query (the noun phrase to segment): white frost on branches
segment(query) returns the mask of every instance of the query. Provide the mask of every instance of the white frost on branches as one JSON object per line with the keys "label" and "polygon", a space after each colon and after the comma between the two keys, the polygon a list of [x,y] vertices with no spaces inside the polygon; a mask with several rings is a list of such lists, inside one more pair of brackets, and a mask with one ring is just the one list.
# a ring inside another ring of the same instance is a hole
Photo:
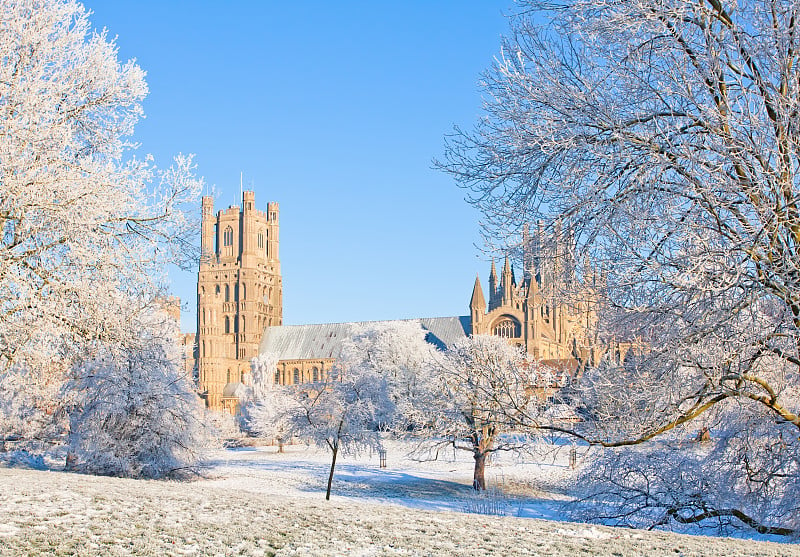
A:
{"label": "white frost on branches", "polygon": [[279,452],[283,452],[283,445],[288,440],[290,433],[289,413],[294,404],[291,390],[274,383],[275,372],[277,368],[278,358],[274,353],[263,353],[251,360],[251,377],[244,395],[240,400],[241,420],[243,429],[259,437],[272,439],[278,442]]}
{"label": "white frost on branches", "polygon": [[[197,224],[187,217],[203,183],[195,177],[192,157],[178,156],[170,169],[158,170],[147,156],[143,161],[131,157],[133,127],[142,115],[141,103],[148,92],[143,71],[133,62],[120,63],[114,42],[103,32],[93,32],[84,6],[71,0],[0,0],[0,417],[1,434],[39,435],[19,428],[20,421],[52,421],[51,441],[58,441],[56,422],[64,417],[63,402],[56,396],[70,369],[80,368],[98,380],[80,382],[83,409],[92,400],[107,400],[116,384],[128,397],[133,392],[158,398],[172,384],[168,341],[148,345],[142,339],[159,337],[162,332],[143,329],[152,323],[140,313],[162,297],[167,263],[185,264],[193,260],[192,238]],[[73,435],[76,427],[98,428],[86,414],[72,417]],[[154,393],[148,394],[146,378],[152,374]],[[50,427],[43,423],[34,428],[41,432]],[[174,411],[189,408],[180,401]],[[162,401],[156,405],[169,414]]]}
{"label": "white frost on branches", "polygon": [[98,343],[96,353],[74,371],[75,378],[64,386],[64,395],[68,402],[70,428],[67,465],[69,469],[87,473],[142,478],[178,477],[193,471],[200,452],[207,444],[202,405],[181,365],[181,354],[175,340],[179,332],[176,322],[163,312],[144,309],[130,325],[135,334],[124,343]]}
{"label": "white frost on branches", "polygon": [[[600,321],[604,335],[636,341],[642,350],[627,362],[608,362],[583,382],[587,417],[580,430],[592,441],[614,445],[690,437],[692,424],[725,414],[727,422],[711,429],[714,458],[726,465],[726,481],[742,497],[723,500],[715,498],[722,483],[714,465],[702,467],[707,487],[679,489],[662,468],[650,467],[635,490],[669,484],[681,514],[667,513],[670,522],[717,520],[715,513],[726,511],[734,525],[757,528],[797,529],[787,517],[800,514],[799,506],[763,508],[761,493],[797,494],[800,366],[800,208],[800,5],[793,0],[687,1],[631,1],[578,0],[559,2],[523,1],[497,61],[485,76],[486,114],[472,132],[457,131],[449,138],[443,167],[471,192],[473,202],[485,213],[488,234],[503,237],[515,236],[523,223],[540,220],[549,233],[562,226],[575,240],[577,251],[607,276]],[[774,473],[762,457],[762,443],[746,434],[756,421],[782,468]],[[672,463],[672,479],[694,456],[675,450],[663,461]],[[651,499],[642,497],[638,511],[647,516]]]}
{"label": "white frost on branches", "polygon": [[429,389],[425,396],[416,398],[412,405],[414,412],[405,428],[410,436],[422,439],[425,454],[435,458],[438,447],[447,446],[471,452],[475,461],[474,474],[474,487],[478,490],[486,490],[485,469],[487,459],[494,451],[522,451],[528,442],[524,437],[511,435],[519,422],[539,416],[545,405],[542,387],[551,386],[553,379],[552,371],[529,359],[519,348],[511,345],[503,338],[485,335],[474,335],[459,342],[429,366]]}

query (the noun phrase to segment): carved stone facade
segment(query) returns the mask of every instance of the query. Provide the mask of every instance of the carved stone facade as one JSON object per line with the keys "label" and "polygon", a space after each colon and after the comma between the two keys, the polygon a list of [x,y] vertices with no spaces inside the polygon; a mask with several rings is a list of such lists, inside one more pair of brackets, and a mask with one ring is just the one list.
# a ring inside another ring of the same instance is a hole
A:
{"label": "carved stone facade", "polygon": [[259,346],[265,328],[282,325],[282,283],[279,258],[279,209],[277,203],[268,203],[266,212],[256,210],[253,191],[244,191],[241,207],[235,205],[214,214],[212,196],[202,197],[202,220],[201,257],[198,270],[196,352],[198,356],[198,387],[209,408],[232,411],[238,402],[233,387],[241,382],[243,374],[249,372],[249,361],[258,354]]}
{"label": "carved stone facade", "polygon": [[[287,385],[317,381],[329,372],[341,348],[342,340],[351,335],[355,323],[282,326],[282,283],[279,258],[279,212],[277,203],[268,203],[266,212],[255,210],[254,192],[244,191],[241,206],[232,206],[214,214],[212,197],[202,198],[202,232],[197,294],[197,333],[193,335],[199,389],[209,408],[234,413],[253,358],[261,351],[277,354],[279,361],[273,380],[278,384]],[[468,316],[418,319],[419,325],[428,332],[428,341],[442,349],[470,334],[496,334],[523,348],[534,357],[571,374],[580,373],[581,367],[598,359],[599,352],[594,334],[596,328],[595,291],[599,277],[585,270],[580,280],[576,278],[574,260],[568,249],[560,254],[558,242],[544,238],[540,229],[533,238],[526,231],[523,240],[524,277],[518,285],[508,257],[499,277],[493,261],[489,278],[488,305],[478,277],[475,282]]]}
{"label": "carved stone facade", "polygon": [[534,358],[576,374],[583,365],[596,363],[602,353],[596,337],[596,293],[600,279],[597,274],[587,269],[580,278],[576,277],[574,258],[568,241],[560,244],[556,239],[559,233],[545,239],[540,229],[532,238],[526,228],[523,235],[523,259],[525,270],[522,281],[518,284],[508,257],[499,278],[493,261],[489,277],[489,299],[487,304],[479,278],[476,278],[470,303],[471,330],[473,334],[493,334],[507,339],[512,343],[522,347]]}

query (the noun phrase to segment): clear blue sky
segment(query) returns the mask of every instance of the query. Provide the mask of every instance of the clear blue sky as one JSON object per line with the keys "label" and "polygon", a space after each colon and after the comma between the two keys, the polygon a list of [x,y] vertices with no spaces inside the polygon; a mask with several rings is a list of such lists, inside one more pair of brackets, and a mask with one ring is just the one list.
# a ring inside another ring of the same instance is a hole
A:
{"label": "clear blue sky", "polygon": [[[150,93],[144,105],[147,117],[136,128],[140,156],[150,152],[165,167],[176,152],[195,153],[200,173],[217,191],[216,209],[238,201],[240,172],[244,173],[244,187],[255,190],[258,208],[277,200],[281,210],[281,259],[284,289],[284,323],[289,324],[391,319],[466,314],[476,271],[486,283],[488,264],[480,251],[479,214],[464,202],[464,194],[447,175],[431,168],[433,158],[442,155],[444,135],[456,124],[469,127],[480,114],[479,77],[499,50],[500,36],[507,31],[506,13],[513,9],[512,0],[471,0],[382,2],[282,1],[223,2],[86,0],[93,24],[116,36],[121,59],[135,58],[146,72]],[[195,274],[172,272],[173,290],[185,302],[182,329],[194,331]]]}

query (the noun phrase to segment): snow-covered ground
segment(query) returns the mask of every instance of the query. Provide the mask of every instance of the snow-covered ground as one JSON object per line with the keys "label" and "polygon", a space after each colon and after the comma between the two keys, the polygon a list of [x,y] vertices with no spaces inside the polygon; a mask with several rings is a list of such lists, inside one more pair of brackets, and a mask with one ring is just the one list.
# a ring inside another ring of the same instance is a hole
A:
{"label": "snow-covered ground", "polygon": [[638,531],[546,520],[561,517],[560,498],[543,489],[572,473],[566,465],[567,452],[523,459],[507,455],[492,464],[486,475],[492,488],[487,495],[477,496],[471,490],[471,458],[466,454],[444,454],[437,462],[418,462],[406,456],[407,446],[396,443],[388,446],[387,469],[379,468],[378,454],[339,458],[331,502],[324,499],[330,454],[303,446],[290,446],[280,455],[271,447],[217,451],[211,454],[205,478],[190,482],[139,481],[0,467],[0,555],[388,555],[719,555],[800,556],[800,545]]}

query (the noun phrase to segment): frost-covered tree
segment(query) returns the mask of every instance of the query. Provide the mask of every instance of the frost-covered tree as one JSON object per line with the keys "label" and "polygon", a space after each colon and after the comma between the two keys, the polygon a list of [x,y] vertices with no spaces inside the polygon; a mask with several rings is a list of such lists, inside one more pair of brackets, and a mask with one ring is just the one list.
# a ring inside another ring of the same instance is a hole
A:
{"label": "frost-covered tree", "polygon": [[551,384],[554,378],[548,369],[535,362],[527,360],[522,351],[501,338],[487,335],[474,335],[457,343],[430,367],[431,379],[427,395],[414,400],[414,413],[409,415],[410,421],[405,428],[410,436],[423,440],[421,447],[427,455],[435,457],[439,449],[447,446],[470,452],[474,459],[473,487],[477,490],[486,490],[485,470],[487,458],[493,453],[501,451],[520,451],[526,446],[526,439],[508,434],[520,417],[513,416],[512,408],[528,417],[540,414],[544,401],[540,388]]}
{"label": "frost-covered tree", "polygon": [[[190,241],[196,228],[183,211],[199,192],[202,183],[194,178],[191,158],[178,156],[172,168],[159,171],[148,158],[139,161],[131,157],[131,133],[142,113],[141,103],[147,92],[143,71],[134,62],[120,63],[114,43],[105,34],[92,31],[85,9],[72,0],[0,0],[0,386],[14,382],[15,388],[3,391],[48,415],[54,415],[51,396],[61,379],[46,362],[61,362],[61,373],[99,344],[128,345],[140,332],[131,330],[128,299],[155,299],[161,294],[166,263],[188,262]],[[9,408],[14,405],[4,398],[0,407]]]}
{"label": "frost-covered tree", "polygon": [[331,490],[337,457],[340,452],[344,454],[357,453],[364,450],[380,450],[382,446],[379,426],[390,421],[395,407],[389,396],[389,389],[385,377],[373,371],[355,366],[349,368],[346,362],[340,360],[321,382],[293,387],[294,406],[288,411],[291,425],[290,434],[320,447],[330,450],[332,459],[327,485],[326,499],[330,499]]}
{"label": "frost-covered tree", "polygon": [[[351,337],[344,340],[340,358],[350,370],[354,368],[381,376],[387,383],[391,399],[395,405],[395,417],[402,422],[402,417],[414,411],[413,407],[419,399],[427,397],[431,389],[431,379],[430,368],[440,355],[436,347],[426,341],[427,332],[417,320],[380,322],[361,325],[353,331]],[[390,427],[394,424],[382,424],[386,427]]]}
{"label": "frost-covered tree", "polygon": [[202,405],[181,365],[181,355],[177,340],[179,333],[177,323],[163,311],[143,307],[129,325],[136,334],[119,343],[103,342],[74,371],[75,378],[64,386],[70,426],[67,465],[68,469],[94,474],[141,478],[177,477],[194,470],[206,441]]}
{"label": "frost-covered tree", "polygon": [[278,442],[278,451],[283,453],[284,443],[289,438],[291,427],[289,415],[294,403],[291,389],[274,384],[274,376],[278,361],[277,355],[270,353],[263,353],[251,360],[251,370],[248,388],[240,400],[241,410],[241,422],[244,430],[259,437],[272,439]]}
{"label": "frost-covered tree", "polygon": [[147,91],[142,70],[132,62],[119,64],[115,45],[102,33],[93,33],[83,6],[68,0],[2,1],[0,16],[0,282],[0,374],[25,361],[42,346],[51,345],[54,352],[79,341],[126,336],[124,320],[113,319],[118,291],[139,291],[158,282],[164,261],[184,261],[194,225],[185,218],[182,207],[197,196],[200,184],[193,178],[191,158],[179,157],[174,168],[159,172],[148,161],[124,160],[132,145],[128,140],[141,113],[141,102]]}
{"label": "frost-covered tree", "polygon": [[[486,114],[472,132],[457,131],[448,141],[444,166],[472,195],[472,202],[485,213],[488,233],[505,237],[516,234],[523,223],[539,219],[550,232],[560,226],[575,238],[576,251],[608,274],[600,326],[607,335],[634,339],[643,350],[626,365],[610,363],[585,381],[588,420],[582,425],[588,439],[606,444],[628,445],[667,435],[687,438],[691,423],[715,412],[726,416],[725,428],[710,428],[715,457],[726,463],[727,485],[738,494],[723,503],[701,482],[681,492],[662,467],[650,468],[633,490],[671,484],[681,514],[667,514],[679,522],[704,521],[715,512],[727,511],[744,526],[782,527],[798,511],[797,500],[800,418],[800,213],[798,207],[800,156],[800,4],[792,0],[616,1],[576,0],[560,2],[523,1],[495,65],[485,74]],[[780,504],[761,506],[762,494],[791,492],[789,510]],[[764,443],[770,446],[782,468],[773,473],[762,456]],[[683,467],[682,452],[670,452],[671,474]],[[719,485],[715,467],[709,467],[707,485]],[[759,439],[745,434],[757,419]],[[641,511],[646,514],[650,499],[643,497]]]}

